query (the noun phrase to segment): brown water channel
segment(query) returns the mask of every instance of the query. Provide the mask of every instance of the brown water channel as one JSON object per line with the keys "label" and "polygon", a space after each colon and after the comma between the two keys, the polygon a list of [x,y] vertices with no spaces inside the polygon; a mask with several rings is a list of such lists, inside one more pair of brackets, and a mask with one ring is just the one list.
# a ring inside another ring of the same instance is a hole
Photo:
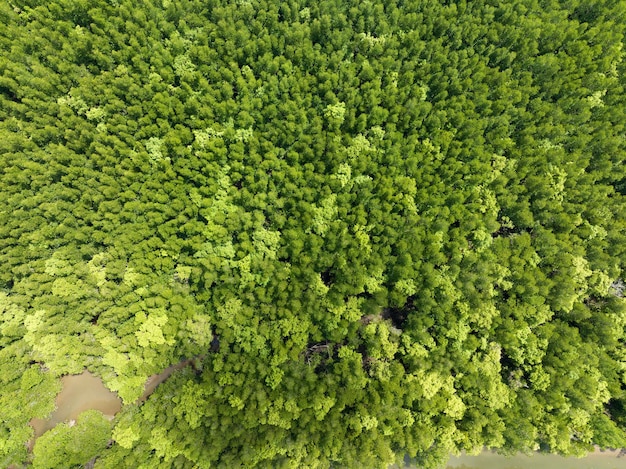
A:
{"label": "brown water channel", "polygon": [[[61,422],[70,422],[77,419],[81,412],[92,409],[97,410],[111,418],[121,409],[122,403],[118,395],[107,389],[99,378],[86,371],[79,375],[69,375],[62,378],[62,389],[56,399],[56,409],[48,419],[33,419],[30,423],[35,432],[35,439]],[[447,469],[526,469],[530,467],[534,469],[626,469],[626,457],[618,457],[619,452],[602,452],[598,451],[584,458],[568,458],[552,455],[536,454],[531,456],[521,455],[507,457],[488,452],[484,452],[476,456],[464,455],[451,457],[447,465]],[[193,359],[187,359],[169,367],[160,373],[149,377],[145,383],[144,392],[138,402],[143,402],[155,390],[157,386],[169,378],[174,371],[179,370],[192,363]]]}

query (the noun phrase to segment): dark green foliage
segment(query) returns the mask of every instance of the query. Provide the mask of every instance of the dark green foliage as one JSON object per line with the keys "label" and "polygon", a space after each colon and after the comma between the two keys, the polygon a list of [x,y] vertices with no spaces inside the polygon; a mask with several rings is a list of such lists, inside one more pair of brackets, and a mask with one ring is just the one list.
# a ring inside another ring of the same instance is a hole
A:
{"label": "dark green foliage", "polygon": [[[23,0],[0,5],[0,350],[3,420],[0,461],[24,462],[29,418],[51,411],[55,377],[88,369],[96,372],[127,404],[112,428],[113,446],[95,444],[79,454],[69,446],[76,429],[60,427],[35,445],[35,464],[58,443],[77,465],[98,454],[98,467],[384,467],[407,454],[423,467],[437,467],[450,452],[491,447],[506,452],[542,450],[579,455],[594,447],[624,446],[626,439],[623,270],[626,264],[625,66],[622,62],[626,7],[623,2],[460,2],[216,1],[143,0],[49,1]],[[190,356],[195,364],[176,373],[142,404],[137,404],[147,377]]]}

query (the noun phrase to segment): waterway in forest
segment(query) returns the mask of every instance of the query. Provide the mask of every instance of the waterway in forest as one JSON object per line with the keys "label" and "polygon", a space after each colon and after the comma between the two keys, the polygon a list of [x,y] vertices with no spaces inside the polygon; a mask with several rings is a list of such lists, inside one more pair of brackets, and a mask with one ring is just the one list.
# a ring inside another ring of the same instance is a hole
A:
{"label": "waterway in forest", "polygon": [[[34,419],[30,422],[35,431],[35,439],[59,423],[75,421],[83,411],[91,409],[98,410],[111,419],[122,408],[122,403],[117,394],[106,388],[100,378],[86,371],[79,375],[69,375],[61,378],[62,388],[56,399],[56,409],[48,419]],[[476,456],[464,455],[450,457],[446,469],[622,469],[626,469],[626,456],[619,456],[619,452],[602,452],[598,451],[584,458],[567,458],[553,455],[537,454],[531,456],[521,455],[507,457],[488,452],[484,452]],[[146,382],[143,395],[138,402],[143,402],[153,391],[175,371],[179,370],[193,362],[189,358],[167,368],[160,373],[150,376]]]}
{"label": "waterway in forest", "polygon": [[544,454],[505,456],[489,452],[484,452],[476,456],[464,455],[451,457],[447,465],[447,469],[569,469],[626,469],[626,456],[619,456],[619,451],[609,452],[598,451],[583,458],[566,457]]}

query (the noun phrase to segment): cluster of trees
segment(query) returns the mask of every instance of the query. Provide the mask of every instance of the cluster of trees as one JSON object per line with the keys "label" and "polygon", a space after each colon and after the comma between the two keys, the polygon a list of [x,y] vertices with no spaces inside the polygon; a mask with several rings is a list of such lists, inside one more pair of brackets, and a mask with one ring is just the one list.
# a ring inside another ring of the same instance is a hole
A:
{"label": "cluster of trees", "polygon": [[[383,467],[408,455],[421,467],[437,467],[452,452],[494,448],[506,452],[539,450],[580,455],[596,446],[626,448],[626,306],[621,279],[626,265],[626,65],[623,61],[626,5],[621,1],[544,0],[489,1],[189,0],[15,0],[0,5],[0,464],[56,464],[83,464],[95,457],[95,467]],[[98,374],[126,403],[112,424],[89,413],[75,427],[61,426],[40,438],[29,455],[25,444],[33,434],[27,421],[51,413],[59,377],[86,369]],[[189,356],[197,363],[176,373],[143,403],[138,403],[147,377]]]}

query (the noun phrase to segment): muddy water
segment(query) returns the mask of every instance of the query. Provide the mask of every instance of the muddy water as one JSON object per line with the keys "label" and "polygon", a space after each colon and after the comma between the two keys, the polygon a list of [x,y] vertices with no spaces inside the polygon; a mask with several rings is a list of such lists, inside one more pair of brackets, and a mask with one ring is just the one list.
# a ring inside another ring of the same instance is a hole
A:
{"label": "muddy water", "polygon": [[[61,422],[69,422],[77,419],[78,415],[84,411],[92,409],[98,410],[111,419],[121,409],[122,403],[117,394],[107,389],[99,378],[87,371],[86,371],[79,375],[70,375],[62,377],[62,390],[56,398],[56,409],[48,419],[32,419],[30,423],[35,432],[34,438],[37,438]],[[151,376],[147,379],[143,393],[138,403],[144,402],[157,386],[170,377],[172,373],[192,363],[193,359],[187,359],[167,368],[160,373]]]}
{"label": "muddy water", "polygon": [[619,452],[597,452],[583,458],[569,458],[553,455],[535,454],[531,456],[519,455],[507,457],[488,452],[475,456],[463,455],[456,457],[451,457],[448,463],[447,469],[526,469],[530,468],[537,469],[626,469],[626,457],[618,457]]}
{"label": "muddy water", "polygon": [[48,419],[33,419],[30,424],[35,429],[35,439],[61,422],[68,422],[77,418],[79,414],[86,410],[93,409],[98,410],[104,414],[111,417],[121,409],[121,400],[116,394],[107,389],[99,378],[86,371],[79,375],[70,375],[62,377],[62,389],[56,399],[56,409]]}

